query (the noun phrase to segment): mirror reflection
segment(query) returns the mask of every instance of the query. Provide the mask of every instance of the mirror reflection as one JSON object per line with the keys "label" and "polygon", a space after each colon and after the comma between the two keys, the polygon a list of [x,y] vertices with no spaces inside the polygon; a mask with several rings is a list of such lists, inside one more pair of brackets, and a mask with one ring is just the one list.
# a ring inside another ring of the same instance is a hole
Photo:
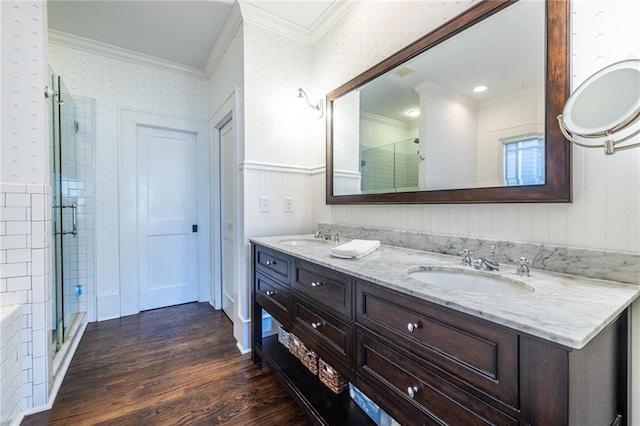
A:
{"label": "mirror reflection", "polygon": [[532,185],[543,185],[545,179],[545,1],[521,1],[512,5],[351,91],[333,100],[333,195],[340,195]]}

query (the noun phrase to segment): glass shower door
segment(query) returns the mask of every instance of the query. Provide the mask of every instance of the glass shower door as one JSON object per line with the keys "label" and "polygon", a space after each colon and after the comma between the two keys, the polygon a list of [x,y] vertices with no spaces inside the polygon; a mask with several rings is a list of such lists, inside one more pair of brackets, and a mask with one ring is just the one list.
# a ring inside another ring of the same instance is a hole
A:
{"label": "glass shower door", "polygon": [[52,193],[54,244],[54,296],[53,329],[55,349],[57,351],[65,340],[65,332],[71,324],[78,309],[77,287],[78,275],[77,202],[77,143],[76,139],[77,123],[75,118],[76,108],[74,101],[61,78],[52,76],[58,94],[53,97],[53,124]]}

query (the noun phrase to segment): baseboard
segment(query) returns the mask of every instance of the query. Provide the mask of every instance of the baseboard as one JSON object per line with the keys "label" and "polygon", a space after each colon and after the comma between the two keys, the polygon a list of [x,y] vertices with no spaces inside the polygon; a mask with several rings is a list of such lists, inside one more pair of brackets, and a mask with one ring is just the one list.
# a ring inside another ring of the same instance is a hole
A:
{"label": "baseboard", "polygon": [[78,326],[77,331],[69,344],[69,347],[64,357],[57,370],[54,380],[48,399],[48,409],[51,408],[56,398],[69,366],[73,358],[88,324],[86,314]]}
{"label": "baseboard", "polygon": [[10,426],[20,426],[25,416],[22,412],[21,414],[20,414],[16,417],[12,423],[10,423]]}

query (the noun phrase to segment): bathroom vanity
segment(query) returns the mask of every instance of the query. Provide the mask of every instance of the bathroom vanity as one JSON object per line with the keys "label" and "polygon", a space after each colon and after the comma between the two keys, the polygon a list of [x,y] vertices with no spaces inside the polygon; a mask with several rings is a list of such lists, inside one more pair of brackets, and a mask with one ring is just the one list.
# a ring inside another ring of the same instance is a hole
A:
{"label": "bathroom vanity", "polygon": [[[640,293],[637,286],[533,270],[530,277],[515,277],[515,266],[507,265],[494,272],[460,270],[460,258],[383,245],[371,255],[357,260],[333,258],[328,254],[332,243],[307,236],[252,238],[252,346],[254,362],[266,363],[317,424],[367,424],[372,423],[350,398],[347,391],[335,396],[277,341],[277,336],[263,337],[262,318],[265,311],[402,424],[599,425],[624,424],[627,408],[627,308]],[[462,291],[424,282],[411,272],[432,270],[476,274],[522,287],[523,291],[501,295],[499,290]]]}

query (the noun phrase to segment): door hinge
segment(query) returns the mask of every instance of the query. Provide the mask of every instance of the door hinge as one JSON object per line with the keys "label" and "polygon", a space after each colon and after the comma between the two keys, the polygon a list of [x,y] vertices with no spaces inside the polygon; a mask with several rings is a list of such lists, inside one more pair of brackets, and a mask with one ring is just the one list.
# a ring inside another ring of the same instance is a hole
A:
{"label": "door hinge", "polygon": [[197,233],[198,231],[198,226],[199,225],[196,224],[192,225],[192,231],[193,233]]}

